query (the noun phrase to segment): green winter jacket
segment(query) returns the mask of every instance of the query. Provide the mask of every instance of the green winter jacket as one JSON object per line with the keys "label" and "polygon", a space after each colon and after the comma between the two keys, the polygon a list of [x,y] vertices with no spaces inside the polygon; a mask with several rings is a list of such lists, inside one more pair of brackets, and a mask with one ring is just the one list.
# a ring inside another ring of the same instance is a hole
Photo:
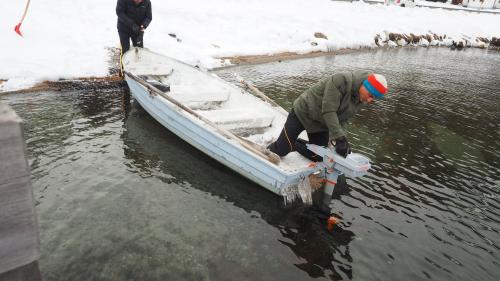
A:
{"label": "green winter jacket", "polygon": [[357,71],[353,72],[339,73],[322,80],[307,90],[294,101],[293,109],[298,118],[308,133],[314,133],[328,130],[330,139],[336,139],[345,135],[343,127],[351,117],[353,117],[361,108],[363,104],[359,100],[359,89],[363,81],[368,77],[369,73]]}

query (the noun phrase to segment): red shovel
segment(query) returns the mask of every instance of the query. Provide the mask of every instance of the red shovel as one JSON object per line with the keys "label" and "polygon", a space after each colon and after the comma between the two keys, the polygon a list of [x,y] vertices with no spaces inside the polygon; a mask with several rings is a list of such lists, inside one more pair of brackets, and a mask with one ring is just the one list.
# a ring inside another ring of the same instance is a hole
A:
{"label": "red shovel", "polygon": [[28,0],[26,6],[24,13],[20,21],[15,27],[15,29],[14,29],[16,33],[22,37],[23,36],[20,29],[23,21],[26,16],[30,2],[30,0]]}

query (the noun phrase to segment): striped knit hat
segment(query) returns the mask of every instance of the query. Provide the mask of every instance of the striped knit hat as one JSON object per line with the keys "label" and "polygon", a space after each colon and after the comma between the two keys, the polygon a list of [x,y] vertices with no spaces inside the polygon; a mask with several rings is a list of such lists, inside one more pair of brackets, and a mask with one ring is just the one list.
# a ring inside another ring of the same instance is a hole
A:
{"label": "striped knit hat", "polygon": [[384,76],[379,74],[370,74],[366,80],[364,80],[363,84],[364,86],[373,97],[377,99],[383,98],[387,92],[387,82]]}

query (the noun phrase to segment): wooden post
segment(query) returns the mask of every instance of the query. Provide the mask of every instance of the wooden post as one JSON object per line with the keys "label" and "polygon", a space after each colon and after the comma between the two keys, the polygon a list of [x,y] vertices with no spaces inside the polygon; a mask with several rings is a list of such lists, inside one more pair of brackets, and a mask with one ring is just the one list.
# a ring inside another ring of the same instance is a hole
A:
{"label": "wooden post", "polygon": [[33,192],[30,180],[29,166],[25,157],[25,148],[21,120],[11,108],[4,104],[0,103],[0,281],[7,280],[11,281],[32,280],[41,280],[37,261],[39,257],[39,243],[36,217],[34,207]]}

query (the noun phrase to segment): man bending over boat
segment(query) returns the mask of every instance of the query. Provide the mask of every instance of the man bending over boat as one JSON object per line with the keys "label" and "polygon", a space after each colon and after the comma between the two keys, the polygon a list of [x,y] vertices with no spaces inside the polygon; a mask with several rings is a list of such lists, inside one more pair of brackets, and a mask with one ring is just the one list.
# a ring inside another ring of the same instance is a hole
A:
{"label": "man bending over boat", "polygon": [[120,61],[121,63],[121,56],[130,49],[130,39],[134,47],[143,47],[143,38],[144,32],[152,20],[152,9],[150,0],[117,0],[116,13],[118,17],[117,27],[121,45],[121,51]]}
{"label": "man bending over boat", "polygon": [[351,152],[349,143],[342,127],[360,110],[363,105],[371,103],[375,99],[382,99],[387,92],[387,82],[383,75],[357,71],[355,72],[339,73],[322,80],[311,87],[298,97],[294,102],[283,129],[277,140],[268,146],[268,149],[282,157],[293,151],[297,151],[304,156],[314,161],[322,161],[322,158],[307,149],[305,140],[297,138],[302,131],[306,130],[310,143],[322,146],[334,147],[337,153],[345,158]]}

